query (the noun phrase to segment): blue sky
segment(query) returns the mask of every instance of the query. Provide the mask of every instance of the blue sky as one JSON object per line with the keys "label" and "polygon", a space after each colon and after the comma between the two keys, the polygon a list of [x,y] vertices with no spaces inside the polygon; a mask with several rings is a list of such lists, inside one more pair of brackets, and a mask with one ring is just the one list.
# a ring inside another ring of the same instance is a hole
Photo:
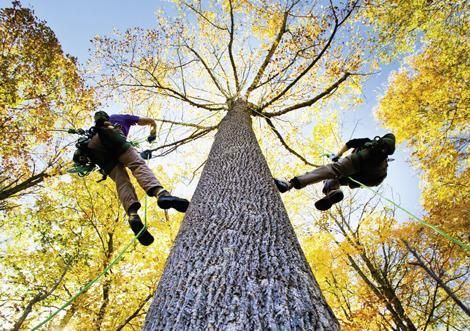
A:
{"label": "blue sky", "polygon": [[[137,1],[125,0],[97,0],[93,1],[87,0],[74,1],[56,0],[24,0],[23,5],[34,9],[38,17],[45,20],[55,33],[60,41],[65,52],[77,57],[80,63],[85,63],[89,55],[90,41],[94,36],[111,34],[113,29],[124,30],[133,26],[146,27],[152,27],[155,21],[155,12],[160,9],[173,10],[174,6],[170,1],[141,0]],[[346,112],[342,120],[344,128],[343,137],[349,138],[355,126],[354,137],[360,137],[382,135],[388,131],[379,125],[373,116],[373,111],[376,107],[380,96],[386,91],[389,76],[392,70],[396,70],[400,66],[395,63],[381,69],[380,73],[371,77],[366,83],[363,92],[365,103]],[[395,161],[389,165],[389,175],[384,184],[393,188],[395,199],[399,198],[404,207],[420,216],[423,212],[419,203],[419,192],[417,176],[415,170],[411,169],[407,163],[408,153],[403,145],[394,154]],[[10,1],[0,0],[1,7],[9,6]],[[399,218],[407,218],[402,214],[398,214]]]}

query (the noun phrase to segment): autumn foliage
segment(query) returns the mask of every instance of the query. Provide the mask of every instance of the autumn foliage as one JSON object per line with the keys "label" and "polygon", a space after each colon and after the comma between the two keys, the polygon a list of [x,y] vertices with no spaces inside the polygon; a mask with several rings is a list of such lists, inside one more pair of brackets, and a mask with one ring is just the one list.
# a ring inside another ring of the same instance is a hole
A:
{"label": "autumn foliage", "polygon": [[[383,129],[393,131],[402,147],[410,148],[409,163],[419,176],[423,211],[420,217],[468,245],[470,186],[469,153],[470,90],[468,2],[464,1],[404,1],[392,0],[344,1],[278,1],[224,0],[212,5],[203,1],[176,1],[177,16],[158,14],[155,29],[136,28],[110,36],[98,36],[94,41],[92,55],[86,69],[96,79],[88,86],[76,58],[63,52],[59,41],[46,22],[18,2],[0,10],[1,57],[0,66],[0,274],[0,329],[30,329],[53,312],[104,269],[132,237],[111,181],[95,184],[100,177],[96,172],[85,178],[67,175],[74,138],[56,130],[91,125],[91,115],[97,104],[112,98],[126,104],[130,112],[159,119],[159,155],[166,160],[150,166],[168,188],[180,188],[197,180],[218,123],[234,96],[245,95],[253,107],[254,129],[273,174],[294,175],[312,168],[312,164],[327,162],[324,155],[340,146],[342,110],[361,102],[361,92],[368,77],[393,60],[400,68],[391,73],[385,90],[374,113]],[[344,201],[325,214],[314,210],[313,203],[321,194],[317,186],[282,196],[308,261],[324,295],[344,330],[464,330],[470,323],[470,300],[468,251],[411,220],[398,215],[397,210],[370,192],[348,189]],[[133,244],[121,262],[48,324],[49,329],[66,328],[77,330],[140,329],[183,216],[162,211],[149,199],[146,216],[157,241],[147,249]],[[379,187],[381,194],[391,195],[389,187]],[[241,24],[231,28],[231,16]],[[132,138],[143,140],[141,132]]]}

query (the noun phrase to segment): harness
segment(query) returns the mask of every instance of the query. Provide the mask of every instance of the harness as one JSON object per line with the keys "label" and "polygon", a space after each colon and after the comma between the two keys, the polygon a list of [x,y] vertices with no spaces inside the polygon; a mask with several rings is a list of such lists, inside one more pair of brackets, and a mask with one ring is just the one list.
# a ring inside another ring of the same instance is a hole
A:
{"label": "harness", "polygon": [[107,174],[101,166],[99,165],[93,152],[88,146],[94,135],[98,133],[96,127],[92,127],[87,130],[79,129],[69,129],[67,133],[78,134],[81,136],[77,139],[75,146],[76,148],[73,157],[74,166],[66,172],[71,173],[76,173],[80,177],[84,177],[88,175],[92,172],[97,169],[102,174],[102,178],[98,182],[106,180]]}

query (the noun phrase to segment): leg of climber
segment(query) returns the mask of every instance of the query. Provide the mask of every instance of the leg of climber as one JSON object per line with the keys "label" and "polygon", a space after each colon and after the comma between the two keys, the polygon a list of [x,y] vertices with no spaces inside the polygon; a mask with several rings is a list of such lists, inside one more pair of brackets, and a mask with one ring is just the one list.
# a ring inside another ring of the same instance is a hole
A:
{"label": "leg of climber", "polygon": [[312,171],[299,176],[297,176],[291,179],[290,182],[294,188],[299,189],[312,184],[317,183],[324,180],[331,179],[337,179],[342,177],[346,177],[354,174],[359,171],[358,167],[351,156],[352,155],[348,155],[338,161],[319,167]]}
{"label": "leg of climber", "polygon": [[169,192],[164,189],[145,162],[140,156],[135,149],[131,147],[125,152],[119,156],[119,160],[122,164],[130,169],[133,175],[137,180],[139,184],[149,196],[153,196],[157,197],[158,206],[163,209],[173,208],[180,212],[185,212],[189,205],[189,201],[185,199],[173,196]]}
{"label": "leg of climber", "polygon": [[330,209],[332,205],[339,202],[344,198],[344,194],[340,189],[340,181],[337,179],[329,179],[324,181],[324,186],[322,191],[326,196],[316,202],[315,203],[315,207],[319,210],[324,211]]}
{"label": "leg of climber", "polygon": [[138,215],[138,211],[141,206],[139,202],[133,186],[125,168],[122,164],[119,163],[110,171],[109,176],[116,184],[117,192],[120,200],[128,216],[128,221],[131,228],[135,235],[139,235],[138,239],[141,244],[147,246],[154,242],[154,238],[148,231]]}
{"label": "leg of climber", "polygon": [[308,185],[329,179],[336,179],[342,177],[349,176],[357,172],[358,172],[358,167],[350,155],[349,155],[336,162],[319,167],[312,171],[293,178],[289,181],[285,181],[278,179],[274,179],[276,185],[279,191],[283,193],[293,188],[300,189]]}

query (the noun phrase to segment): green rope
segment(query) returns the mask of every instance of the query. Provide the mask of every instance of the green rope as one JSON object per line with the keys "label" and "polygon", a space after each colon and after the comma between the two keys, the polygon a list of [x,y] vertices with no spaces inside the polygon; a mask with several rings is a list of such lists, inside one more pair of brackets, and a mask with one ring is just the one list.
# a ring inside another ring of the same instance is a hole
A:
{"label": "green rope", "polygon": [[433,225],[421,219],[415,215],[392,200],[384,196],[377,191],[350,177],[348,177],[349,179],[374,193],[401,210],[410,216],[421,224],[431,229],[445,238],[460,246],[465,250],[470,250],[470,245],[466,244],[459,240],[453,237],[444,231]]}
{"label": "green rope", "polygon": [[77,293],[70,299],[65,303],[58,309],[43,321],[31,329],[31,331],[37,330],[42,326],[54,318],[59,312],[63,310],[76,300],[77,298],[85,292],[92,286],[104,275],[116,264],[121,261],[124,255],[129,248],[141,234],[141,233],[147,229],[147,195],[145,195],[144,212],[144,226],[119,253],[100,274],[94,279],[87,284]]}

